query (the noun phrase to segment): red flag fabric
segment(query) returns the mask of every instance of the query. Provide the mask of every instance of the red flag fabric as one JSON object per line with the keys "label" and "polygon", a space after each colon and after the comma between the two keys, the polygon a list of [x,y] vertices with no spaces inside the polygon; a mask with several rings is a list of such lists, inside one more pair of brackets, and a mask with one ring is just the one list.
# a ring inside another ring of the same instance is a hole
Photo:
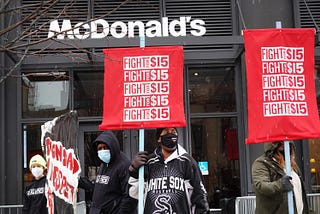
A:
{"label": "red flag fabric", "polygon": [[232,128],[228,128],[225,130],[226,146],[226,156],[228,160],[238,160],[239,158],[238,142],[237,137],[237,129]]}
{"label": "red flag fabric", "polygon": [[246,140],[247,144],[263,142],[270,142],[280,140],[293,140],[320,137],[320,125],[315,92],[314,65],[314,29],[296,29],[281,28],[277,29],[244,30],[245,57],[246,63],[247,85],[248,109],[248,136]]}
{"label": "red flag fabric", "polygon": [[100,130],[117,129],[136,129],[166,127],[184,127],[186,123],[185,120],[183,100],[183,71],[184,59],[182,46],[159,46],[161,47],[129,48],[116,48],[104,49],[105,58],[104,91],[103,120],[99,127]]}

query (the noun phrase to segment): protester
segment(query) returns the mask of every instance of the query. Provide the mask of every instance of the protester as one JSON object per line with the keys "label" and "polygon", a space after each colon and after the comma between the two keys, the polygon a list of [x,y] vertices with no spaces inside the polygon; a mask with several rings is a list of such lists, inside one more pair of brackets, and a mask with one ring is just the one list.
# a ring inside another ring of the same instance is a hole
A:
{"label": "protester", "polygon": [[112,131],[105,131],[99,135],[93,143],[93,147],[97,150],[97,154],[101,162],[94,184],[85,181],[87,180],[82,177],[79,181],[79,187],[86,189],[93,190],[92,200],[92,204],[90,208],[90,214],[115,214],[134,213],[134,209],[137,205],[137,201],[128,196],[128,177],[129,179],[128,169],[130,161],[120,149],[119,143]]}
{"label": "protester", "polygon": [[194,159],[189,155],[183,147],[178,144],[178,133],[176,128],[162,128],[157,130],[157,140],[159,143],[159,147],[155,149],[154,153],[148,156],[146,151],[137,153],[129,168],[130,174],[129,182],[130,186],[129,192],[131,197],[138,199],[138,170],[143,164],[145,167],[144,169],[145,173],[144,178],[145,183],[144,198],[144,214],[155,213],[174,213],[178,214],[205,213],[209,212],[209,208],[207,200],[207,193],[203,184],[203,178],[198,166]]}
{"label": "protester", "polygon": [[309,213],[307,199],[305,189],[301,177],[301,173],[295,161],[295,149],[293,143],[290,142],[290,148],[291,176],[286,176],[285,167],[284,146],[283,142],[275,142],[271,143],[265,143],[264,146],[265,153],[255,160],[252,166],[252,174],[253,184],[256,195],[256,214],[279,214],[288,213],[288,200],[287,198],[288,192],[293,190],[294,206],[295,214],[304,214]]}
{"label": "protester", "polygon": [[26,188],[24,192],[23,206],[22,211],[23,214],[46,214],[48,213],[47,204],[47,199],[45,194],[46,178],[45,174],[46,166],[46,162],[44,158],[40,155],[38,154],[32,157],[29,162],[29,168],[33,176],[33,179],[31,183]]}

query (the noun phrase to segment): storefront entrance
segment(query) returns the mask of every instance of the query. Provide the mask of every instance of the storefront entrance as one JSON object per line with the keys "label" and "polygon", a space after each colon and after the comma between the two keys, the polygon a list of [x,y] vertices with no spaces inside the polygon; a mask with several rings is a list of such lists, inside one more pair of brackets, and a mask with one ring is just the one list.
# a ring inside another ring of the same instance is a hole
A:
{"label": "storefront entrance", "polygon": [[[231,199],[240,195],[240,169],[238,149],[238,117],[235,85],[237,73],[234,66],[199,66],[187,66],[185,70],[187,77],[185,83],[185,102],[187,126],[179,129],[179,142],[195,159],[200,164],[207,164],[207,168],[203,169],[203,174],[211,208],[218,208],[223,206],[223,202],[226,198]],[[92,143],[101,132],[98,127],[101,122],[103,89],[103,70],[98,69],[78,70],[64,73],[57,77],[34,74],[27,76],[32,87],[23,86],[23,107],[22,115],[25,120],[23,124],[23,136],[25,185],[31,181],[32,177],[27,167],[27,163],[32,154],[41,152],[40,140],[41,136],[41,126],[47,117],[58,116],[73,109],[77,111],[79,117],[78,146],[78,155],[82,169],[81,176],[87,176],[91,181],[95,179],[97,169],[100,164],[95,151],[91,148]],[[120,143],[121,149],[127,156],[131,160],[138,151],[139,139],[139,130],[113,130]],[[144,129],[144,148],[151,153],[157,147],[155,136],[156,129]],[[52,103],[52,99],[44,99],[53,96],[48,94],[42,87],[46,81],[54,82],[53,88],[57,89],[57,85],[61,86],[56,93],[59,103]],[[90,196],[80,189],[79,194],[79,201],[90,200]],[[38,121],[30,121],[30,117],[39,117]],[[70,85],[73,85],[73,90],[70,90]],[[36,97],[40,99],[30,99]]]}
{"label": "storefront entrance", "polygon": [[[240,176],[238,150],[237,130],[235,126],[237,120],[233,117],[224,117],[220,118],[191,119],[191,132],[189,133],[191,137],[191,143],[192,155],[198,163],[208,162],[208,171],[202,170],[210,204],[210,208],[219,208],[226,206],[225,202],[240,195]],[[100,164],[96,154],[92,147],[92,143],[101,132],[98,129],[98,124],[80,125],[79,134],[79,154],[82,170],[81,175],[86,177],[93,181],[95,180],[97,170]],[[121,149],[127,156],[131,160],[138,151],[139,137],[139,130],[120,130],[114,131],[119,141]],[[145,137],[145,148],[150,154],[156,148],[157,144],[155,138],[155,129],[144,129]],[[79,201],[85,201],[90,204],[91,195],[80,189],[79,192]],[[187,147],[184,140],[184,129],[179,129],[179,136],[181,136],[179,142],[182,146]]]}

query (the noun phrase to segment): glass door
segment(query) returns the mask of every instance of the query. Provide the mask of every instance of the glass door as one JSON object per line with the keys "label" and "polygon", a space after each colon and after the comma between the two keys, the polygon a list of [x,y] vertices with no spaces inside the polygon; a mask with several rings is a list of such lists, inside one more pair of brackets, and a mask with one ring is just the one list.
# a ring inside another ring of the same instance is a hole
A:
{"label": "glass door", "polygon": [[188,93],[190,117],[190,138],[193,158],[199,163],[207,165],[207,170],[203,171],[205,183],[205,188],[207,189],[210,208],[221,208],[226,209],[228,206],[228,213],[232,211],[235,197],[240,196],[240,169],[238,145],[237,109],[236,96],[236,71],[234,66],[212,66],[206,67],[200,66],[192,66],[188,67]]}

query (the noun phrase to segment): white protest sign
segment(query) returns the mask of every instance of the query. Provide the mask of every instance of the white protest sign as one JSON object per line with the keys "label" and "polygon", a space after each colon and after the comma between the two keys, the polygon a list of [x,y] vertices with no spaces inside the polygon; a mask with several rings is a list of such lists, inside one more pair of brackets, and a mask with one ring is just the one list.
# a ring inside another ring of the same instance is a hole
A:
{"label": "white protest sign", "polygon": [[[54,193],[58,197],[62,199],[66,202],[73,205],[76,201],[76,197],[78,184],[78,177],[81,171],[80,164],[75,155],[73,149],[67,149],[58,141],[53,141],[48,136],[45,140],[46,152],[47,168],[48,194],[48,200],[53,200],[50,194]],[[53,205],[53,201],[48,201],[49,210],[53,211],[53,207],[49,208]]]}

